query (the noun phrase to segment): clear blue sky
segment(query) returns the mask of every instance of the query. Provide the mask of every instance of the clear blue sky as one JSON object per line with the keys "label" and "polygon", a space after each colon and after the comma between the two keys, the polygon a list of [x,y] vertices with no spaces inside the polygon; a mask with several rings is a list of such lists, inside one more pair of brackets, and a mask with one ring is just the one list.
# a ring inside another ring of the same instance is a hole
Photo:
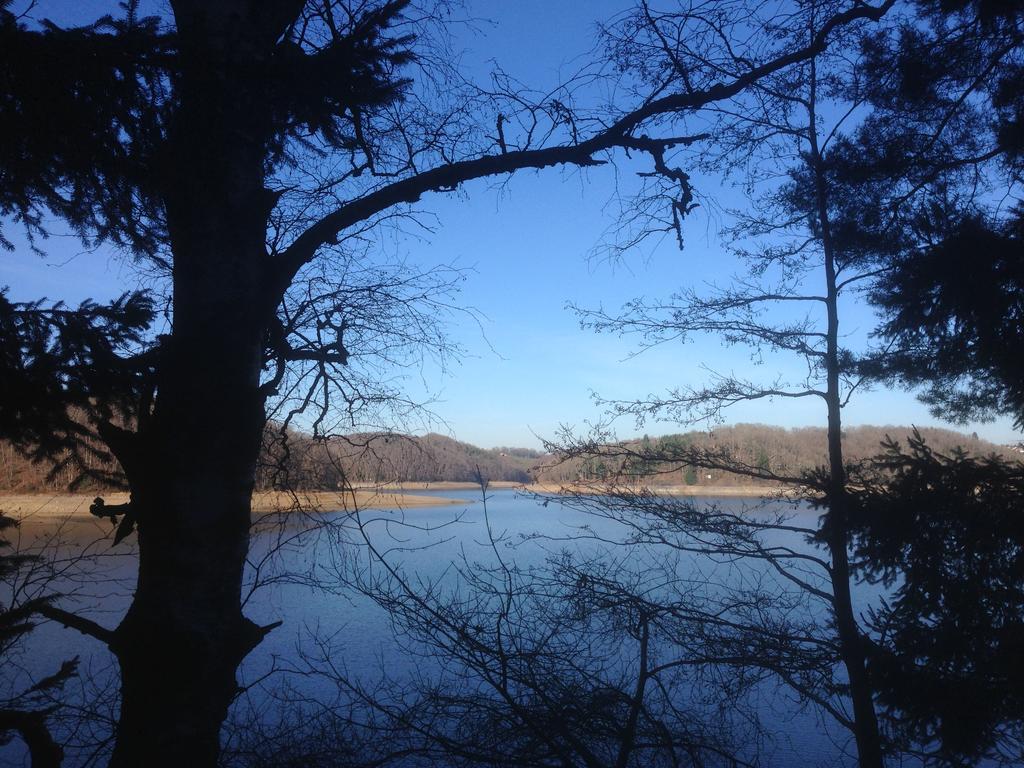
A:
{"label": "clear blue sky", "polygon": [[[498,189],[494,182],[477,182],[457,194],[434,196],[420,206],[438,216],[440,225],[430,238],[405,238],[392,243],[393,254],[420,264],[451,263],[472,268],[461,299],[484,315],[482,331],[475,323],[459,321],[450,328],[469,354],[444,375],[431,368],[411,373],[407,384],[414,397],[434,396],[438,430],[482,446],[509,445],[538,447],[540,437],[551,437],[561,423],[580,427],[602,415],[589,399],[591,390],[612,398],[637,397],[704,380],[703,364],[726,373],[751,369],[745,350],[723,347],[713,338],[661,347],[626,361],[632,343],[580,330],[565,302],[613,308],[636,296],[665,297],[678,287],[712,281],[723,282],[740,267],[718,244],[715,222],[699,212],[686,225],[686,248],[681,253],[671,239],[614,265],[587,260],[610,226],[614,170],[599,167],[585,172],[552,170],[519,174]],[[626,3],[474,0],[467,5],[470,15],[495,21],[459,37],[469,68],[483,74],[491,57],[523,81],[539,87],[555,84],[593,45],[594,23],[622,9]],[[0,285],[9,285],[16,300],[46,296],[75,302],[87,297],[105,299],[140,283],[133,270],[110,252],[84,253],[73,238],[53,238],[45,245],[50,255],[43,260],[23,250],[0,256]],[[856,395],[846,413],[847,424],[939,424],[910,393],[875,391]],[[796,426],[824,424],[820,403],[809,400],[750,404],[730,411],[729,420]],[[966,428],[1000,443],[1021,438],[1005,420]],[[873,322],[865,309],[848,314],[845,329],[865,333]],[[770,360],[755,372],[769,379],[794,361]],[[651,424],[643,430],[651,434],[680,431],[681,427]],[[634,435],[633,423],[621,423],[620,436]],[[87,2],[84,9],[109,9],[109,3]]]}

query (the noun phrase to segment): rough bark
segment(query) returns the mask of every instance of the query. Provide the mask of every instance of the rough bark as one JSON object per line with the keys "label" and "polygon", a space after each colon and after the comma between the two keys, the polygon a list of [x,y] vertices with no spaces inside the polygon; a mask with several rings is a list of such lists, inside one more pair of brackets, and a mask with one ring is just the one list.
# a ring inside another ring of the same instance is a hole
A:
{"label": "rough bark", "polygon": [[134,600],[112,643],[122,671],[122,705],[112,766],[166,765],[213,766],[218,754],[220,728],[237,688],[235,673],[240,662],[259,640],[260,630],[241,613],[241,585],[249,542],[250,502],[265,411],[259,389],[267,306],[262,300],[267,255],[265,245],[264,164],[267,135],[257,98],[244,80],[246,64],[260,55],[269,35],[240,3],[222,2],[202,9],[180,1],[174,5],[182,46],[181,106],[170,128],[165,155],[158,162],[174,259],[172,332],[164,342],[153,417],[136,437],[134,472],[129,471],[133,513],[138,525],[139,575]]}

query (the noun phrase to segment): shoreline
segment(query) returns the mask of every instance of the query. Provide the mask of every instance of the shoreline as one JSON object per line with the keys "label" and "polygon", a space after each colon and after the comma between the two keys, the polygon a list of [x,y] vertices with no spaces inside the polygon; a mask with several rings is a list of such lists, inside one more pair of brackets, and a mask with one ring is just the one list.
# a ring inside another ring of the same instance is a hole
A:
{"label": "shoreline", "polygon": [[[479,490],[479,484],[474,481],[419,481],[397,482],[392,481],[379,483],[357,483],[352,486],[357,492],[402,493],[413,491]],[[523,483],[512,481],[488,481],[488,488],[492,490],[507,489],[521,489],[527,487]]]}
{"label": "shoreline", "polygon": [[[329,511],[347,508],[371,509],[436,507],[472,503],[476,499],[458,499],[441,496],[416,494],[416,491],[454,491],[479,490],[479,485],[473,482],[440,482],[388,483],[355,486],[351,492],[313,491],[297,491],[293,494],[279,491],[260,491],[253,494],[252,511],[258,515],[290,511]],[[0,510],[16,520],[73,518],[94,519],[88,509],[97,493],[30,493],[0,492]],[[721,498],[768,498],[778,495],[788,495],[785,488],[749,486],[698,486],[657,486],[653,491],[670,496]],[[547,483],[526,484],[509,481],[495,481],[488,484],[488,490],[516,490],[521,492],[556,495],[568,493],[601,494],[602,486]],[[128,495],[125,491],[102,494],[107,504],[127,503]]]}
{"label": "shoreline", "polygon": [[[354,500],[359,509],[413,508],[449,506],[467,503],[468,500],[411,494],[400,491],[378,490],[371,488],[358,488],[350,493],[323,491],[298,491],[294,493],[266,491],[253,493],[252,511],[257,515],[296,511],[321,512],[352,508]],[[17,521],[70,519],[97,520],[88,510],[97,493],[20,493],[0,492],[0,511]],[[129,497],[125,491],[101,494],[108,505],[127,503]]]}
{"label": "shoreline", "polygon": [[[725,485],[718,486],[697,485],[669,485],[650,487],[653,492],[670,496],[704,497],[713,498],[731,497],[740,498],[770,498],[781,494],[786,495],[792,494],[793,490],[782,486]],[[487,490],[510,489],[529,493],[552,494],[574,493],[599,494],[605,492],[601,484],[583,484],[546,482],[522,483],[511,481],[490,481]],[[479,490],[479,485],[474,482],[450,481],[425,482],[383,483],[374,485],[362,484],[354,486],[357,491],[374,491],[386,493],[402,493],[420,491]],[[645,486],[620,485],[620,487],[638,491]]]}
{"label": "shoreline", "polygon": [[[716,486],[694,485],[642,486],[620,485],[616,487],[624,490],[639,491],[646,488],[659,495],[688,497],[715,498],[769,498],[792,495],[793,490],[782,486],[744,486],[728,485]],[[520,486],[521,490],[552,494],[573,493],[600,495],[605,492],[605,487],[599,484],[590,485],[547,483],[537,483]]]}

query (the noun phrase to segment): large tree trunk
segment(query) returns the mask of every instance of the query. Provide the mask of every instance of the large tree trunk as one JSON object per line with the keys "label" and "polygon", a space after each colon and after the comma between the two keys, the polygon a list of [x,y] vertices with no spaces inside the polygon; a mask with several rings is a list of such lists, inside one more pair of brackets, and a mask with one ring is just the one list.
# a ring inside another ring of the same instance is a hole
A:
{"label": "large tree trunk", "polygon": [[241,614],[241,585],[249,540],[250,500],[263,417],[256,390],[259,364],[251,359],[254,345],[222,325],[204,338],[181,332],[176,318],[174,344],[189,341],[173,356],[179,360],[161,380],[161,393],[146,463],[147,475],[133,481],[133,502],[139,522],[139,577],[134,602],[116,633],[115,650],[122,668],[122,700],[113,765],[214,765],[218,751],[219,731],[236,690],[235,674],[238,664],[259,639],[258,629]]}
{"label": "large tree trunk", "polygon": [[153,418],[140,428],[137,464],[127,469],[139,534],[139,578],[134,600],[115,637],[114,648],[122,669],[122,701],[112,766],[213,766],[219,751],[219,731],[237,689],[236,667],[261,638],[261,631],[241,614],[241,588],[249,541],[251,495],[264,420],[263,399],[259,390],[264,334],[270,312],[265,287],[266,200],[263,184],[267,138],[257,94],[245,80],[261,51],[253,47],[273,41],[241,3],[190,4],[181,0],[174,5],[184,71],[180,84],[181,107],[170,125],[166,153],[156,163],[163,190],[174,264],[172,332],[162,345]]}

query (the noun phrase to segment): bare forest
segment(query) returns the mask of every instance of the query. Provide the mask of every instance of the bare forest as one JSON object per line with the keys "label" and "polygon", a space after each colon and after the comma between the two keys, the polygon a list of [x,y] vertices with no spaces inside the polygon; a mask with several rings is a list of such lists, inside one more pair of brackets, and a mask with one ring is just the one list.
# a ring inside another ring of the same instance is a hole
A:
{"label": "bare forest", "polygon": [[[316,440],[301,433],[282,433],[272,426],[267,429],[257,475],[256,490],[299,489],[309,491],[334,491],[353,485],[447,482],[476,482],[480,476],[491,481],[560,484],[618,479],[646,485],[729,486],[761,485],[771,488],[771,482],[688,465],[659,467],[656,462],[638,462],[611,455],[565,460],[541,450],[504,447],[484,449],[435,433],[420,437],[394,434],[356,434],[330,440]],[[809,472],[821,464],[827,452],[825,429],[814,427],[788,429],[756,424],[739,424],[654,438],[646,437],[626,443],[640,450],[663,450],[667,446],[687,446],[724,452],[742,462],[787,474]],[[6,440],[0,443],[0,492],[97,492],[120,488],[114,480],[104,483],[82,476],[78,468],[59,462],[36,461]],[[946,454],[958,448],[977,456],[994,455],[1013,457],[1013,450],[952,430],[925,428],[919,431],[933,448]],[[849,427],[843,435],[850,460],[866,460],[877,454],[884,438],[906,439],[911,427]],[[98,475],[117,472],[114,462],[95,456],[91,469]],[[605,453],[613,454],[614,446],[607,446]]]}

